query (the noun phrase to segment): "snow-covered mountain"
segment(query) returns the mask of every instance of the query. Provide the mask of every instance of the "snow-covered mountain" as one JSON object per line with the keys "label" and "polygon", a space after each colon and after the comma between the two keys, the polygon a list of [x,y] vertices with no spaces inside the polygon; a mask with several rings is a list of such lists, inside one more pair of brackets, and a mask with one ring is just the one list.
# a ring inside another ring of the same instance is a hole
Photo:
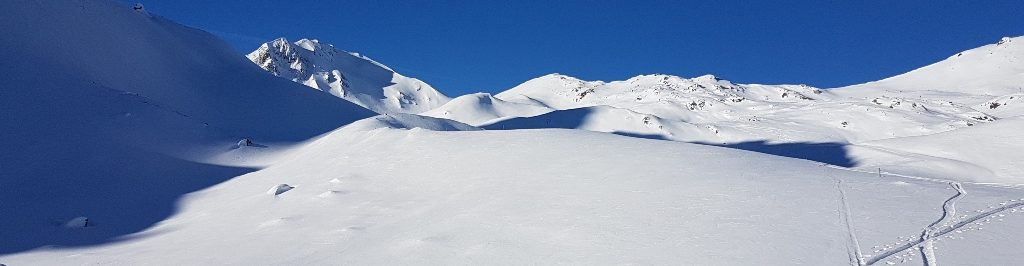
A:
{"label": "snow-covered mountain", "polygon": [[[880,94],[876,97],[852,99],[838,96],[831,91],[803,85],[778,85],[736,84],[710,75],[689,79],[668,75],[646,75],[615,82],[585,81],[563,75],[553,74],[531,80],[494,96],[497,101],[516,104],[521,112],[509,111],[496,115],[479,102],[457,98],[448,104],[424,114],[497,129],[528,128],[570,128],[643,135],[665,139],[695,142],[727,144],[752,141],[789,142],[823,142],[850,143],[898,137],[922,135],[965,127],[990,121],[993,117],[962,104],[943,102],[924,101]],[[601,121],[602,127],[586,121]]]}
{"label": "snow-covered mountain", "polygon": [[[533,79],[496,95],[474,94],[460,97],[423,115],[452,119],[491,129],[567,128],[613,133],[630,136],[711,144],[796,157],[863,169],[883,166],[915,173],[940,174],[927,164],[898,167],[880,161],[893,160],[892,153],[877,150],[880,143],[900,143],[900,139],[954,131],[1024,114],[1024,95],[1019,91],[1024,85],[1024,63],[1018,59],[1024,57],[1024,38],[1003,38],[997,43],[966,51],[944,61],[885,80],[835,89],[821,89],[803,85],[777,85],[737,84],[709,75],[689,79],[668,75],[642,75],[623,81],[586,81],[563,75],[553,74]],[[1014,176],[1016,172],[987,163],[967,160],[972,166],[990,173],[968,177],[947,171],[940,177],[964,180],[998,182],[1023,179]],[[794,144],[822,145],[811,150],[795,149]],[[819,149],[831,150],[836,156],[816,154]],[[898,161],[916,160],[912,154],[902,152],[909,157]],[[1012,160],[1024,160],[1022,156],[1012,155]],[[873,148],[854,147],[865,143]],[[943,160],[961,160],[939,156]]]}
{"label": "snow-covered mountain", "polygon": [[[649,75],[616,82],[588,82],[561,75],[539,77],[498,95],[475,94],[459,97],[427,114],[461,121],[394,113],[380,114],[265,72],[212,35],[111,0],[0,1],[0,87],[0,265],[227,265],[554,264],[839,265],[1021,265],[1020,248],[1024,234],[1024,194],[1022,188],[1020,94],[1007,87],[965,85],[943,90],[857,87],[823,90],[807,86],[738,84],[710,76],[689,79],[666,75]],[[273,65],[280,71],[311,69],[310,60],[297,67]],[[374,73],[387,73],[386,68],[365,60]],[[528,128],[533,130],[482,130],[469,124],[496,129]],[[316,53],[327,48],[292,48]]]}
{"label": "snow-covered mountain", "polygon": [[247,55],[249,59],[265,70],[277,76],[296,82],[347,100],[379,113],[419,113],[433,109],[448,102],[449,98],[426,83],[417,79],[403,76],[384,65],[359,54],[342,51],[329,44],[321,44],[318,40],[302,39],[290,44],[284,37],[262,44],[259,48]]}

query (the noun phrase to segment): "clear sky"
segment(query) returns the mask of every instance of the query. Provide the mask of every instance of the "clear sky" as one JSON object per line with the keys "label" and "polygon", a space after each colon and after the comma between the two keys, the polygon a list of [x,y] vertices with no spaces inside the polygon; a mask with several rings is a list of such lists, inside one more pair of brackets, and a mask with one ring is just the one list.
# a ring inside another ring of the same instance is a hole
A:
{"label": "clear sky", "polygon": [[149,11],[219,35],[245,53],[276,37],[318,39],[344,50],[362,53],[408,76],[420,78],[452,97],[471,92],[499,92],[534,77],[556,72],[588,80],[620,80],[641,74],[663,73],[691,77],[710,73],[740,83],[802,83],[826,88],[861,83],[902,73],[943,59],[963,50],[998,41],[1001,36],[1024,36],[1024,0],[947,1],[899,0],[837,1],[827,0],[787,1],[511,1],[380,0],[336,1],[301,0],[287,1],[245,0],[139,0]]}

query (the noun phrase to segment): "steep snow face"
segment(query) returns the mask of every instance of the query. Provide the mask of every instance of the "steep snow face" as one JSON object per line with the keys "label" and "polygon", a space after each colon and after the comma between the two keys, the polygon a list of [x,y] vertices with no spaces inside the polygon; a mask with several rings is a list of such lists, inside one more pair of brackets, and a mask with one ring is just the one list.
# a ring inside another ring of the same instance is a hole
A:
{"label": "steep snow face", "polygon": [[1020,93],[1024,86],[1024,37],[1006,37],[993,44],[987,45],[958,53],[942,61],[896,76],[878,81],[841,88],[835,91],[852,94],[861,93],[871,93],[865,91],[884,91],[888,92],[907,91],[931,91],[964,94],[999,96],[1014,93]]}
{"label": "steep snow face", "polygon": [[[210,160],[233,154],[256,154],[323,134],[340,126],[374,114],[364,108],[269,75],[238,54],[230,46],[212,35],[112,1],[73,0],[65,1],[0,1],[0,47],[0,124],[0,225],[0,255],[45,246],[78,246],[108,243],[151,226],[175,213],[179,197],[256,169],[252,166],[224,165]],[[62,226],[76,217],[87,217],[88,222],[73,230]],[[240,139],[251,139],[254,145],[239,148]]]}
{"label": "steep snow face", "polygon": [[[460,131],[407,130],[363,125],[344,127],[301,147],[294,155],[271,166],[183,198],[179,214],[122,243],[75,249],[41,249],[0,258],[11,265],[115,264],[120,265],[170,264],[289,265],[330,264],[374,265],[577,264],[589,265],[630,264],[761,265],[867,265],[912,264],[927,259],[951,265],[1020,265],[1019,247],[1024,236],[1024,194],[1018,189],[907,178],[833,168],[806,161],[688,143],[646,140],[576,130]],[[266,191],[282,183],[294,188],[275,196]]]}
{"label": "steep snow face", "polygon": [[451,99],[419,79],[402,76],[389,68],[364,56],[340,50],[329,44],[322,44],[317,40],[302,39],[291,44],[283,37],[270,42],[262,44],[258,49],[247,55],[250,60],[272,74],[313,88],[347,100],[382,114],[389,113],[419,113],[430,110],[447,103]]}

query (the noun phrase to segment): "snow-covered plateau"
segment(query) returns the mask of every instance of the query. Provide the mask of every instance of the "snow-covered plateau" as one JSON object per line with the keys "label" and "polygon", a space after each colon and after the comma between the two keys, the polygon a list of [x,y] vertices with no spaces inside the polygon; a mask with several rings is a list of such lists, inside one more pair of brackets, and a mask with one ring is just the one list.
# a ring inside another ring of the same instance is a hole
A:
{"label": "snow-covered plateau", "polygon": [[450,98],[423,81],[399,74],[381,63],[315,40],[270,40],[245,57],[213,35],[113,0],[0,1],[0,137],[0,265],[478,265],[482,264],[667,265],[1024,265],[1024,116],[1024,37],[1006,38],[892,78],[840,88],[817,88],[805,85],[738,84],[712,75],[689,78],[667,75],[644,75],[621,81],[586,81],[560,74],[541,76],[497,94],[479,93]]}

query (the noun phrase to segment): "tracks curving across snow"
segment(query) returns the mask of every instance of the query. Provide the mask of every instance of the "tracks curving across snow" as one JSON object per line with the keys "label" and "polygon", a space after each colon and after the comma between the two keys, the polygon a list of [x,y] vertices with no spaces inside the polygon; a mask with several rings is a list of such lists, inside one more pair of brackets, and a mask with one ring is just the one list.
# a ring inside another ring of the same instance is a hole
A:
{"label": "tracks curving across snow", "polygon": [[850,207],[844,190],[842,186],[842,180],[836,177],[833,177],[836,183],[836,188],[839,193],[839,205],[837,211],[839,215],[840,222],[844,224],[846,228],[847,234],[846,238],[847,242],[847,249],[851,265],[865,265],[863,259],[864,257],[858,240],[852,225],[852,219],[850,213]]}
{"label": "tracks curving across snow", "polygon": [[872,265],[894,255],[908,250],[914,248],[920,249],[926,265],[931,266],[937,265],[933,247],[933,241],[938,238],[984,218],[1012,209],[1019,207],[1024,206],[1024,201],[1018,201],[1006,204],[1001,206],[958,221],[956,219],[956,203],[968,193],[966,191],[960,183],[950,182],[950,184],[958,193],[947,199],[943,204],[943,213],[940,218],[926,227],[922,232],[920,238],[889,250],[868,259],[863,265]]}
{"label": "tracks curving across snow", "polygon": [[926,265],[931,266],[937,265],[937,263],[934,252],[933,240],[936,235],[936,231],[941,223],[945,222],[945,226],[950,224],[949,220],[954,219],[956,212],[955,204],[967,193],[963,188],[961,184],[956,182],[953,182],[949,185],[956,190],[957,194],[943,202],[943,213],[941,217],[924,229],[919,240],[924,244],[920,245],[920,250]]}

